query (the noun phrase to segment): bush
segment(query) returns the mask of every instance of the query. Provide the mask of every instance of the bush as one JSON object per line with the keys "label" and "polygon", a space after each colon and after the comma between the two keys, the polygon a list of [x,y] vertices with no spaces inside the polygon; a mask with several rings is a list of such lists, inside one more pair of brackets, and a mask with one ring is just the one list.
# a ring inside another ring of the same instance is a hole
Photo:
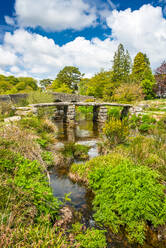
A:
{"label": "bush", "polygon": [[106,248],[106,242],[105,231],[101,230],[95,230],[94,228],[90,229],[88,228],[84,234],[79,234],[74,238],[77,240],[80,245],[79,247],[82,248]]}
{"label": "bush", "polygon": [[111,118],[120,119],[121,115],[121,112],[122,108],[118,107],[112,107],[108,108],[108,118],[110,119]]}
{"label": "bush", "polygon": [[109,122],[106,123],[104,128],[103,131],[107,138],[110,145],[113,146],[114,146],[121,143],[125,142],[126,139],[129,134],[129,130],[128,123],[126,119],[122,120],[123,121],[113,118],[111,118]]}
{"label": "bush", "polygon": [[95,197],[93,203],[95,212],[94,216],[96,221],[100,224],[102,223],[105,226],[111,228],[113,232],[117,233],[122,225],[125,229],[128,237],[131,242],[135,241],[141,244],[144,242],[147,225],[147,223],[151,223],[155,227],[164,224],[166,221],[166,197],[164,193],[165,186],[161,185],[158,181],[159,175],[147,167],[135,165],[131,160],[114,153],[114,154],[99,157],[91,160],[84,165],[79,164],[79,168],[83,166],[84,174],[88,173],[89,184],[95,193]]}
{"label": "bush", "polygon": [[0,102],[0,119],[5,119],[3,118],[9,117],[14,115],[15,111],[12,104],[10,103],[4,102]]}
{"label": "bush", "polygon": [[57,235],[50,221],[54,221],[58,214],[60,206],[60,202],[53,195],[51,188],[50,188],[43,170],[39,163],[35,161],[32,162],[19,155],[4,149],[0,149],[0,199],[1,197],[0,206],[0,217],[1,221],[0,230],[0,246],[5,248],[12,247],[14,248],[19,247],[59,247],[64,244],[64,238],[62,238],[61,234]]}
{"label": "bush", "polygon": [[[48,214],[53,217],[58,212],[59,206],[59,201],[54,197],[51,189],[48,183],[42,167],[36,160],[32,162],[26,159],[21,156],[11,152],[9,150],[5,150],[1,149],[0,152],[0,169],[1,173],[7,173],[7,183],[13,183],[16,188],[20,188],[22,192],[33,195],[31,199],[34,205],[38,211],[36,217],[40,216],[42,213],[46,215]],[[11,187],[11,192],[13,189]]]}
{"label": "bush", "polygon": [[113,97],[112,95],[112,100],[118,102],[126,103],[130,102],[129,103],[134,101],[143,100],[143,93],[141,88],[140,85],[132,83],[123,83],[125,84],[121,84],[115,91]]}
{"label": "bush", "polygon": [[54,98],[52,94],[50,93],[43,92],[39,91],[33,91],[35,92],[30,92],[28,95],[28,96],[27,100],[29,104],[45,103],[49,103],[54,102]]}

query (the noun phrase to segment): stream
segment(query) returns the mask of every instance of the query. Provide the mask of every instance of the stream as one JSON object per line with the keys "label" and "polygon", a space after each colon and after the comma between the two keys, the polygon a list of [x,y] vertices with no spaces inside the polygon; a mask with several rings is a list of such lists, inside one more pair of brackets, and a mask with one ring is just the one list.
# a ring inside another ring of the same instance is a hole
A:
{"label": "stream", "polygon": [[[69,194],[70,201],[65,204],[72,207],[76,210],[81,213],[82,217],[81,223],[89,227],[94,227],[99,228],[93,219],[92,202],[94,196],[92,192],[88,188],[81,184],[73,182],[68,176],[68,169],[57,169],[50,172],[51,186],[53,190],[54,196],[63,201],[65,194]],[[56,137],[58,141],[57,148],[63,148],[65,143],[72,142],[84,145],[89,145],[90,149],[88,153],[89,155],[89,159],[99,156],[97,144],[101,131],[97,125],[91,121],[82,120],[78,122],[74,128],[69,128],[62,122],[56,122],[55,124],[58,130],[57,137]],[[142,246],[135,244],[130,244],[128,243],[124,233],[119,234],[115,235],[109,232],[109,234],[107,237],[107,248],[141,248]],[[148,239],[143,246],[145,248],[163,248],[166,247],[161,244],[157,243],[153,244],[152,237],[155,233],[149,233],[147,239]],[[85,161],[75,160],[74,163],[85,163]],[[157,234],[154,235],[157,236]]]}
{"label": "stream", "polygon": [[[67,174],[68,173],[67,169],[60,169],[56,170],[53,170],[50,175],[51,186],[53,190],[54,196],[63,201],[65,194],[69,194],[70,201],[65,204],[71,206],[82,213],[83,222],[85,222],[87,226],[94,226],[94,221],[92,217],[93,212],[92,211],[92,205],[93,193],[83,185],[72,181]],[[76,127],[68,130],[66,126],[65,126],[63,122],[56,122],[55,124],[58,129],[57,139],[59,140],[57,147],[61,148],[65,144],[69,142],[74,142],[78,144],[86,145],[90,147],[88,154],[90,159],[91,159],[99,155],[97,146],[98,136],[97,126],[94,126],[92,121],[80,121]],[[85,161],[75,160],[74,163],[85,163]]]}

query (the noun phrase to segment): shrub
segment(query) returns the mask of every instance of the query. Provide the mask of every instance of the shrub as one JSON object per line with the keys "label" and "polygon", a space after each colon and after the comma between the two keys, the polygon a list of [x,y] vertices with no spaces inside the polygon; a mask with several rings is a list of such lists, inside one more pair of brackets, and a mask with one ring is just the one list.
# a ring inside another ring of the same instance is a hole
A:
{"label": "shrub", "polygon": [[120,226],[124,226],[130,241],[136,241],[142,244],[145,238],[145,234],[147,222],[149,222],[155,227],[164,224],[166,221],[166,198],[164,192],[165,187],[158,182],[159,176],[157,173],[145,166],[138,166],[136,165],[128,159],[116,154],[103,156],[99,159],[94,159],[86,163],[86,169],[88,172],[89,183],[95,194],[95,198],[93,202],[95,212],[94,216],[96,221],[110,228],[115,232],[119,231]]}
{"label": "shrub", "polygon": [[[36,160],[32,162],[26,159],[21,156],[11,152],[9,150],[5,150],[1,149],[0,152],[0,169],[1,173],[7,173],[7,183],[13,183],[15,187],[20,188],[22,192],[33,195],[31,199],[35,207],[37,208],[38,212],[36,217],[41,215],[42,213],[46,215],[48,214],[53,217],[54,214],[57,214],[59,207],[59,201],[54,197],[51,189],[48,183],[42,167]],[[13,189],[11,187],[11,192]]]}
{"label": "shrub", "polygon": [[120,119],[121,115],[121,110],[123,110],[119,107],[110,107],[108,110],[108,117],[109,119],[112,118]]}
{"label": "shrub", "polygon": [[144,123],[139,126],[139,131],[142,132],[147,132],[151,129],[151,125],[147,124],[148,123]]}
{"label": "shrub", "polygon": [[52,94],[50,93],[43,92],[39,91],[33,91],[35,92],[30,92],[28,95],[28,96],[27,100],[29,104],[45,103],[55,102],[54,101],[54,99]]}
{"label": "shrub", "polygon": [[124,142],[129,134],[129,130],[128,123],[126,119],[122,120],[123,121],[113,118],[111,118],[109,122],[106,123],[104,128],[103,131],[107,138],[110,145],[113,146]]}
{"label": "shrub", "polygon": [[74,238],[77,240],[80,245],[79,247],[82,248],[106,248],[106,242],[105,231],[101,230],[95,230],[94,228],[90,229],[88,228],[84,234],[79,234]]}
{"label": "shrub", "polygon": [[10,103],[4,102],[0,102],[0,119],[2,119],[8,117],[13,116],[15,112],[13,105]]}
{"label": "shrub", "polygon": [[0,230],[0,247],[34,247],[62,247],[65,240],[62,236],[55,233],[55,228],[52,227],[51,222],[58,215],[60,203],[53,195],[51,188],[50,188],[43,170],[39,163],[35,161],[32,162],[19,155],[4,149],[0,149],[0,199],[1,197],[0,206],[0,217],[1,221]]}
{"label": "shrub", "polygon": [[6,148],[14,152],[19,153],[26,158],[27,158],[32,161],[34,160],[38,160],[42,165],[43,163],[43,161],[41,157],[41,152],[42,152],[39,145],[35,142],[35,138],[37,138],[28,130],[23,129],[18,126],[14,125],[15,126],[10,125],[12,126],[4,126],[0,131],[1,142],[0,143],[2,148]]}
{"label": "shrub", "polygon": [[125,84],[121,84],[115,91],[113,97],[112,95],[112,100],[115,101],[124,103],[129,102],[141,100],[144,98],[143,95],[142,89],[141,89],[140,85],[132,83],[123,83]]}

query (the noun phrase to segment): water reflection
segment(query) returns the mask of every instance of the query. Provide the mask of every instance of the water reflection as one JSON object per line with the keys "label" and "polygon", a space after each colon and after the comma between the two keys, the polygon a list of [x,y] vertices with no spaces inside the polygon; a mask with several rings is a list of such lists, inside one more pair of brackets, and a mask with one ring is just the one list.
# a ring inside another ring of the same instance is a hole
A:
{"label": "water reflection", "polygon": [[77,122],[74,127],[69,127],[68,124],[60,121],[61,122],[56,122],[55,125],[57,126],[58,130],[57,135],[57,139],[62,141],[75,142],[81,140],[85,140],[93,138],[97,138],[99,135],[99,129],[101,129],[101,127],[98,123],[91,121],[86,120],[82,120],[82,121]]}

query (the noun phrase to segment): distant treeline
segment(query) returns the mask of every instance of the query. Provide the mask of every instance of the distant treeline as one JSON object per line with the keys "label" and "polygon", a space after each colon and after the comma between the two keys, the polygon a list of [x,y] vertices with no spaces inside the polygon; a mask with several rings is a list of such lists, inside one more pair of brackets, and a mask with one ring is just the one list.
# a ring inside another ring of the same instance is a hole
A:
{"label": "distant treeline", "polygon": [[143,99],[152,99],[158,96],[163,96],[166,92],[166,65],[165,60],[156,70],[154,75],[152,72],[149,59],[146,54],[139,52],[135,57],[133,63],[128,51],[124,49],[124,47],[121,43],[114,55],[112,68],[107,71],[103,69],[101,71],[90,78],[85,78],[78,68],[73,66],[66,66],[59,72],[54,80],[48,78],[38,81],[30,77],[17,77],[0,75],[0,94],[25,93],[38,90],[43,91],[51,91],[67,93],[77,93],[83,95],[93,96],[97,98],[102,98],[109,101],[130,102]]}

